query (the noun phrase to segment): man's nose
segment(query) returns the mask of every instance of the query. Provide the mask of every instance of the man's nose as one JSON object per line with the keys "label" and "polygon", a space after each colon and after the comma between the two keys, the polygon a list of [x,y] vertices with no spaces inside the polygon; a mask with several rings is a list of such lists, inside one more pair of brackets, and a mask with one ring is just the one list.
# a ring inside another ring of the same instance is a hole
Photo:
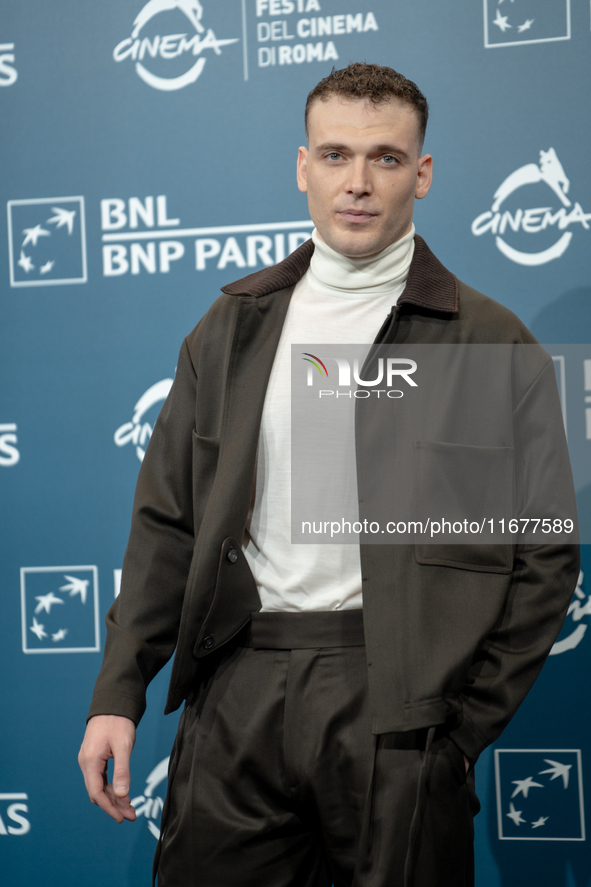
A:
{"label": "man's nose", "polygon": [[358,198],[372,192],[372,182],[369,168],[367,163],[361,158],[355,160],[350,164],[348,172],[349,172],[346,183],[346,190]]}

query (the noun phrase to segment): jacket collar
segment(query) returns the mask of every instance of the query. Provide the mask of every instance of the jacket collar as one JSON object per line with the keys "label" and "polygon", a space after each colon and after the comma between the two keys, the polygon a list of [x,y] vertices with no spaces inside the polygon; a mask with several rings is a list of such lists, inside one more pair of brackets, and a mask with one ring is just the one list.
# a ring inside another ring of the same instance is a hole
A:
{"label": "jacket collar", "polygon": [[[443,266],[419,235],[415,235],[415,249],[405,289],[398,300],[398,305],[407,303],[429,310],[455,314],[459,309],[459,288],[457,278]],[[222,288],[223,292],[230,295],[260,297],[294,285],[302,278],[308,268],[314,249],[313,240],[308,240],[281,262],[273,266],[251,274]]]}

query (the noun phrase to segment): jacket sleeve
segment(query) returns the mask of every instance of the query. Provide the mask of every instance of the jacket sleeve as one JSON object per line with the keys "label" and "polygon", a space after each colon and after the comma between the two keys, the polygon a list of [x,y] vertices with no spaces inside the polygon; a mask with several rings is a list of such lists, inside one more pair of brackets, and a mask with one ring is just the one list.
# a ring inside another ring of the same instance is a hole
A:
{"label": "jacket sleeve", "polygon": [[89,715],[112,714],[125,716],[138,723],[145,710],[145,693],[148,684],[174,653],[184,593],[194,545],[192,498],[192,433],[195,422],[196,373],[185,340],[180,352],[174,383],[157,420],[140,469],[135,495],[130,535],[123,563],[121,592],[106,615],[107,635],[102,667],[96,683]]}
{"label": "jacket sleeve", "polygon": [[[499,621],[480,647],[472,663],[461,696],[461,709],[457,726],[449,734],[467,757],[473,762],[486,746],[496,740],[515,713],[536,679],[560,631],[576,585],[579,572],[579,545],[568,542],[543,543],[545,534],[539,532],[540,542],[531,537],[516,546],[511,583]],[[576,501],[553,364],[548,358],[514,410],[516,469],[516,492],[519,516],[533,518],[572,518],[576,524]]]}

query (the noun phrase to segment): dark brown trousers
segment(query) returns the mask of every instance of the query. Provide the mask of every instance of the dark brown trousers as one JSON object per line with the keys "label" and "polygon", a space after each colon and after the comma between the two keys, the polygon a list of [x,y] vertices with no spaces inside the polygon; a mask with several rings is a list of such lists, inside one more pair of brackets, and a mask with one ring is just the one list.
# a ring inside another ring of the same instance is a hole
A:
{"label": "dark brown trousers", "polygon": [[471,773],[466,777],[463,755],[441,729],[372,736],[367,691],[367,674],[361,610],[331,613],[267,613],[254,615],[251,628],[209,661],[209,672],[185,706],[171,759],[169,791],[163,815],[163,838],[157,852],[158,887],[331,887],[470,887],[473,883],[473,815],[479,810]]}

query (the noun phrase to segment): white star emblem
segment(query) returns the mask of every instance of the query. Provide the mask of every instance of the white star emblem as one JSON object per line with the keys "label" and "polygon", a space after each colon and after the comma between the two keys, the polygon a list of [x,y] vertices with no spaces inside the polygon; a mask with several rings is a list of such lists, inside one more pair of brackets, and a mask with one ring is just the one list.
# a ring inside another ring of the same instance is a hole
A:
{"label": "white star emblem", "polygon": [[68,234],[72,234],[75,214],[76,216],[76,210],[71,210],[71,211],[60,208],[52,207],[52,210],[56,215],[48,219],[46,223],[56,223],[56,229],[67,225]]}
{"label": "white star emblem", "polygon": [[496,18],[493,20],[493,24],[497,25],[503,33],[508,29],[512,27],[508,22],[508,16],[501,16],[499,9],[497,7],[497,11]]}
{"label": "white star emblem", "polygon": [[62,640],[66,637],[67,633],[67,629],[62,628],[57,631],[58,632],[52,633],[52,639],[54,642],[58,642]]}
{"label": "white star emblem", "polygon": [[527,821],[521,817],[522,811],[516,811],[513,802],[510,802],[510,812],[506,814],[518,827],[521,823],[525,823]]}
{"label": "white star emblem", "polygon": [[512,799],[520,793],[526,798],[528,797],[528,792],[531,787],[544,787],[542,784],[534,782],[532,777],[528,777],[523,780],[517,780],[511,781],[517,786],[511,795]]}
{"label": "white star emblem", "polygon": [[527,30],[529,30],[534,22],[534,19],[529,20],[528,18],[522,25],[518,26],[518,33],[521,33]]}
{"label": "white star emblem", "polygon": [[60,591],[69,592],[70,597],[80,594],[81,603],[85,604],[89,584],[89,580],[84,580],[65,574],[64,577],[69,583],[59,588]]}
{"label": "white star emblem", "polygon": [[35,227],[24,229],[22,233],[26,235],[22,245],[23,247],[29,243],[32,243],[35,247],[40,236],[51,236],[51,232],[45,229],[38,223]]}
{"label": "white star emblem", "polygon": [[30,256],[26,256],[22,249],[20,252],[20,257],[17,263],[18,266],[22,267],[25,272],[27,273],[35,267]]}
{"label": "white star emblem", "polygon": [[49,272],[53,267],[55,263],[55,260],[48,260],[44,265],[39,268],[41,274],[45,274]]}
{"label": "white star emblem", "polygon": [[547,770],[540,771],[540,775],[552,773],[551,781],[557,778],[562,777],[565,789],[568,788],[569,776],[569,771],[573,765],[569,764],[564,764],[548,759],[544,759],[544,762],[550,764],[551,768]]}
{"label": "white star emblem", "polygon": [[39,602],[34,610],[35,614],[44,611],[50,614],[52,604],[59,604],[63,605],[64,601],[53,594],[53,592],[47,593],[49,594],[34,597]]}
{"label": "white star emblem", "polygon": [[532,823],[532,828],[537,828],[542,826],[545,825],[545,824],[549,817],[544,817],[540,816],[538,820]]}
{"label": "white star emblem", "polygon": [[44,625],[38,623],[35,617],[33,615],[33,625],[28,628],[38,637],[39,641],[48,636],[44,629]]}

